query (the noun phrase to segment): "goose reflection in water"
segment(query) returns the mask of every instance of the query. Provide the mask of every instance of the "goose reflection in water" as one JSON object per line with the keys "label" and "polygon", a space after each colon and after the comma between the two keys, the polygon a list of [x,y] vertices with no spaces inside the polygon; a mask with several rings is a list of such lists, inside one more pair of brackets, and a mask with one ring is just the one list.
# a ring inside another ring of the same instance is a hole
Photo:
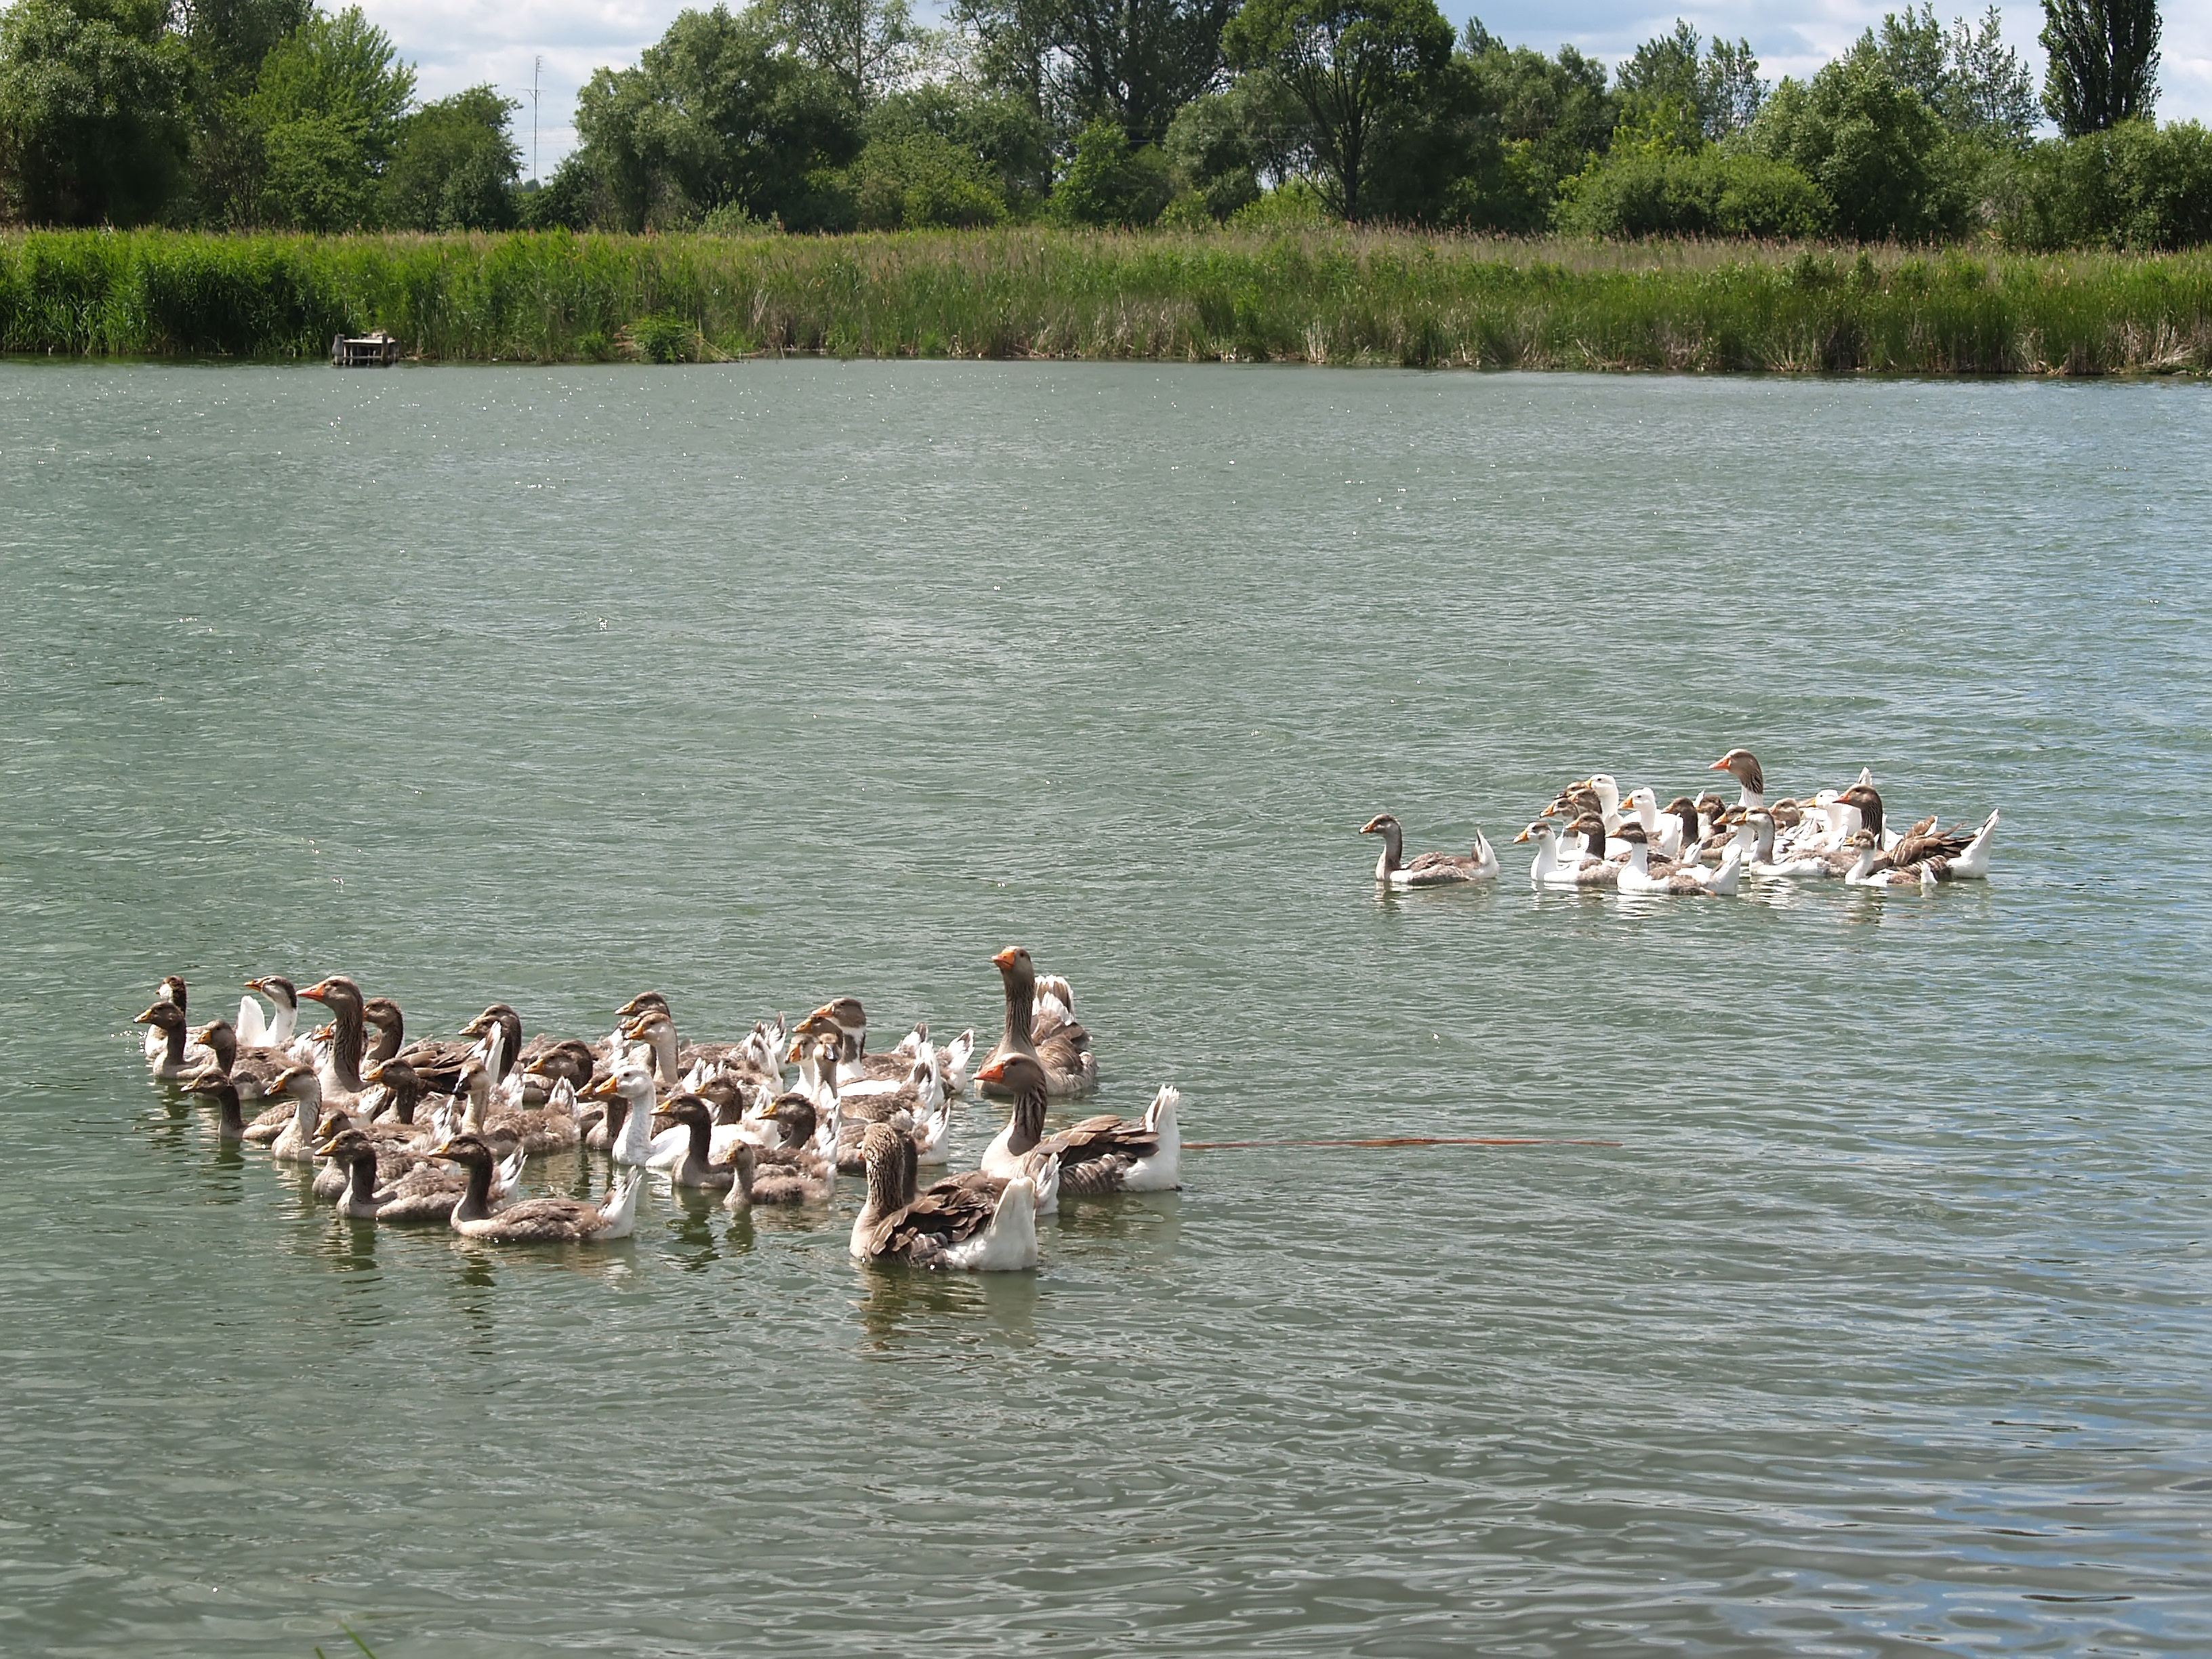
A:
{"label": "goose reflection in water", "polygon": [[1035,1340],[1040,1280],[1036,1273],[945,1274],[896,1264],[872,1263],[855,1267],[861,1292],[854,1305],[861,1319],[864,1352],[892,1353],[915,1338],[938,1349],[946,1341],[949,1329],[986,1324],[1027,1346]]}

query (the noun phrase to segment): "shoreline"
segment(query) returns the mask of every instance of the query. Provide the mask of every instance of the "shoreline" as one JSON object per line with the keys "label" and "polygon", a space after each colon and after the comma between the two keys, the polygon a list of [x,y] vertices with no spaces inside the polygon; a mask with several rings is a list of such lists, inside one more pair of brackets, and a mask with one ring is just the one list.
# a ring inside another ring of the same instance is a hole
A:
{"label": "shoreline", "polygon": [[2212,253],[2021,255],[1983,251],[1746,243],[1519,241],[1352,228],[1260,234],[1022,229],[808,237],[629,236],[562,233],[321,237],[94,231],[0,232],[0,353],[16,357],[245,362],[322,362],[333,335],[388,330],[415,363],[707,362],[797,355],[843,358],[1273,362],[1350,367],[1948,378],[2201,377],[2212,373]]}

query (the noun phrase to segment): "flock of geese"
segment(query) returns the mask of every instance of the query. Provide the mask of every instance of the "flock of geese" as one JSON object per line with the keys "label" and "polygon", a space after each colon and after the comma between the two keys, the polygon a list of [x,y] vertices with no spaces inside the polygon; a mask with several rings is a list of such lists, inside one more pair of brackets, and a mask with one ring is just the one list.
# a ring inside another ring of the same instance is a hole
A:
{"label": "flock of geese", "polygon": [[[145,1058],[154,1076],[212,1102],[222,1138],[264,1145],[276,1161],[316,1168],[313,1192],[349,1218],[389,1224],[439,1225],[490,1243],[593,1243],[629,1237],[648,1171],[676,1185],[723,1193],[726,1206],[829,1206],[840,1174],[864,1175],[867,1194],[849,1235],[854,1256],[936,1268],[1019,1271],[1039,1263],[1037,1216],[1055,1211],[1060,1195],[1159,1191],[1180,1187],[1179,1092],[1163,1085],[1139,1121],[1096,1115],[1048,1133],[1049,1102],[1095,1088],[1097,1066],[1066,979],[1037,974],[1028,951],[1016,945],[997,954],[1006,1014],[1000,1042],[971,1074],[972,1030],[939,1048],[918,1024],[888,1054],[870,1054],[864,1006],[850,995],[822,1005],[788,1030],[781,1015],[731,1042],[681,1042],[665,997],[653,991],[630,999],[605,1039],[531,1037],[513,1006],[495,1002],[450,1038],[408,1042],[398,1004],[337,975],[301,989],[279,975],[247,981],[236,1019],[191,1024],[185,981],[169,976],[143,1013]],[[1008,1102],[1009,1120],[972,1170],[920,1186],[921,1170],[946,1165],[954,1102],[971,1088]],[[606,1154],[611,1171],[603,1200],[521,1194],[529,1159],[578,1149]],[[331,1017],[319,1030],[297,1030],[300,1002],[319,1002]]]}
{"label": "flock of geese", "polygon": [[[313,1190],[350,1218],[390,1224],[434,1224],[490,1243],[598,1242],[629,1236],[648,1171],[679,1186],[722,1192],[726,1206],[829,1206],[840,1174],[865,1176],[866,1196],[849,1234],[854,1257],[940,1268],[1017,1271],[1038,1264],[1037,1218],[1068,1195],[1167,1190],[1180,1187],[1179,1093],[1163,1085],[1139,1120],[1095,1115],[1048,1133],[1049,1103],[1095,1088],[1097,1066],[1066,979],[1042,975],[1018,945],[994,956],[1006,1002],[1001,1039],[971,1075],[972,1030],[940,1047],[919,1024],[889,1053],[870,1054],[864,1006],[852,995],[823,1003],[788,1030],[781,1015],[733,1041],[682,1042],[665,995],[647,991],[625,1003],[605,1039],[531,1037],[512,1006],[495,1002],[450,1038],[408,1042],[399,1005],[337,975],[301,990],[280,975],[249,980],[235,1019],[191,1025],[185,981],[170,976],[138,1020],[153,1075],[214,1103],[222,1137],[265,1145],[276,1161],[317,1167]],[[1848,787],[1768,803],[1757,757],[1738,747],[1711,764],[1740,784],[1737,801],[1622,788],[1607,772],[1569,783],[1515,840],[1535,844],[1529,879],[1535,889],[1608,889],[1627,896],[1724,896],[1743,882],[1836,878],[1848,885],[1918,891],[1986,875],[1998,813],[1975,828],[1939,830],[1934,816],[1897,831],[1868,771]],[[1385,813],[1361,827],[1383,841],[1376,881],[1401,890],[1497,879],[1499,858],[1479,830],[1471,853],[1405,855],[1401,825]],[[920,1170],[946,1166],[954,1103],[971,1088],[1009,1103],[1009,1120],[972,1170],[921,1186]],[[611,1168],[603,1200],[521,1195],[529,1159],[579,1149],[605,1154]],[[331,1022],[313,1032],[297,1030],[301,1000],[325,1006]]]}
{"label": "flock of geese", "polygon": [[[1999,814],[1993,810],[1978,827],[1939,830],[1932,815],[1900,831],[1890,825],[1869,770],[1848,787],[1767,802],[1762,767],[1751,750],[1735,747],[1707,769],[1729,773],[1741,787],[1733,805],[1711,793],[1677,795],[1662,805],[1649,786],[1624,792],[1613,775],[1601,772],[1566,785],[1514,841],[1535,843],[1529,878],[1533,888],[1610,890],[1626,896],[1724,896],[1736,894],[1745,877],[1764,881],[1838,878],[1850,886],[1930,892],[1945,883],[1985,878]],[[1370,819],[1359,832],[1384,838],[1376,880],[1392,889],[1413,889],[1497,879],[1501,871],[1497,852],[1480,831],[1469,854],[1425,853],[1407,860],[1399,820],[1385,813]]]}

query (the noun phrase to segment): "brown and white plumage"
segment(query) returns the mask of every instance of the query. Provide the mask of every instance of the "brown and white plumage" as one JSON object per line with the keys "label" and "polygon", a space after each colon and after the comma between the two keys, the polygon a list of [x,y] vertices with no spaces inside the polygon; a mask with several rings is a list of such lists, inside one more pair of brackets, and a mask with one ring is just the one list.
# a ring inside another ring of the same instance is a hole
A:
{"label": "brown and white plumage", "polygon": [[1005,1003],[1002,1034],[984,1066],[974,1074],[981,1091],[990,1095],[1000,1086],[982,1081],[990,1065],[1011,1054],[1023,1054],[1037,1061],[1044,1071],[1049,1096],[1067,1096],[1088,1092],[1097,1085],[1097,1067],[1088,1030],[1073,1018],[1073,1011],[1058,994],[1039,1000],[1037,973],[1029,951],[1012,945],[991,958],[1001,975]]}
{"label": "brown and white plumage", "polygon": [[490,1206],[491,1191],[497,1158],[492,1147],[479,1136],[464,1133],[449,1143],[438,1156],[461,1167],[467,1175],[467,1188],[452,1213],[450,1224],[464,1236],[486,1242],[507,1243],[582,1243],[611,1241],[629,1236],[634,1229],[636,1204],[644,1177],[641,1169],[620,1170],[601,1204],[557,1196],[526,1200],[496,1211]]}
{"label": "brown and white plumage", "polygon": [[1031,1170],[1036,1159],[1048,1159],[1058,1165],[1058,1192],[1076,1195],[1170,1190],[1180,1188],[1179,1091],[1163,1085],[1140,1120],[1133,1121],[1109,1115],[1093,1116],[1048,1137],[1043,1132],[1047,1101],[1042,1069],[1030,1058],[1015,1054],[990,1063],[977,1077],[1010,1091],[1014,1100],[1008,1124],[986,1151],[981,1164],[983,1174],[1006,1178]]}
{"label": "brown and white plumage", "polygon": [[1500,868],[1494,850],[1478,828],[1473,850],[1466,855],[1436,852],[1420,854],[1409,861],[1403,858],[1403,830],[1395,817],[1386,812],[1372,818],[1359,830],[1361,835],[1379,835],[1384,838],[1384,849],[1376,866],[1376,882],[1399,890],[1453,884],[1496,878]]}
{"label": "brown and white plumage", "polygon": [[870,1194],[851,1232],[850,1252],[862,1261],[902,1262],[918,1267],[988,1271],[1032,1268],[1037,1264],[1036,1185],[1025,1176],[1000,1183],[956,1177],[915,1194],[916,1166],[913,1142],[885,1124],[871,1125],[862,1143]]}

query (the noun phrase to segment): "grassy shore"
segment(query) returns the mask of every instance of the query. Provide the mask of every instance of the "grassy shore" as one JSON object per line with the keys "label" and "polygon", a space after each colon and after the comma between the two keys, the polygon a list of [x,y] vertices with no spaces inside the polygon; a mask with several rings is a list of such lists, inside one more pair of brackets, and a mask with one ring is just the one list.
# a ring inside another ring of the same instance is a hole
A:
{"label": "grassy shore", "polygon": [[72,356],[319,358],[334,334],[387,329],[423,361],[688,360],[796,350],[849,356],[1289,361],[1334,364],[1632,370],[2077,374],[2212,372],[2212,254],[2022,256],[1729,244],[1592,245],[1329,229],[1276,235],[1074,233],[1028,228],[814,239],[568,234],[313,237],[37,232],[0,234],[0,351]]}

